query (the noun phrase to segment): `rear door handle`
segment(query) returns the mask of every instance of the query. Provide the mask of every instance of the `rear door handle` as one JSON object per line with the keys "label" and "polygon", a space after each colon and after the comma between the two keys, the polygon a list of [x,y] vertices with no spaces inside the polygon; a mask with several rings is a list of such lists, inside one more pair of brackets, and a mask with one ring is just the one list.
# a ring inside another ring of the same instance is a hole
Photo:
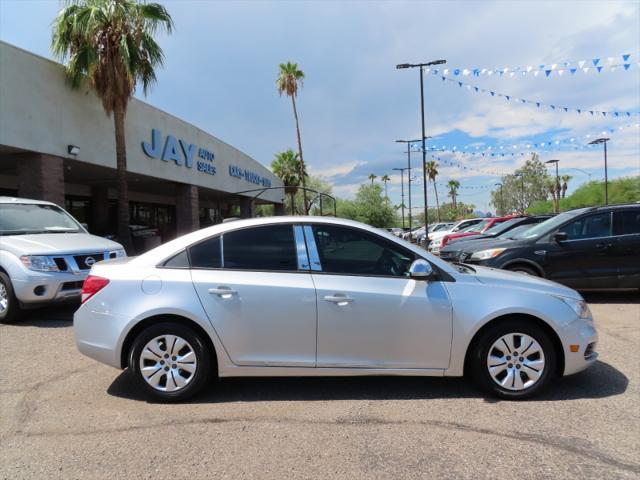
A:
{"label": "rear door handle", "polygon": [[600,250],[606,250],[610,249],[613,245],[610,243],[598,243],[597,245],[596,243],[596,248]]}
{"label": "rear door handle", "polygon": [[324,300],[333,303],[337,304],[339,306],[345,306],[353,302],[355,300],[354,299],[345,295],[341,294],[336,294],[334,295],[330,295],[324,296]]}
{"label": "rear door handle", "polygon": [[216,295],[220,297],[221,298],[226,299],[230,298],[238,293],[237,290],[234,290],[228,287],[218,287],[216,288],[209,288],[208,291],[209,294]]}

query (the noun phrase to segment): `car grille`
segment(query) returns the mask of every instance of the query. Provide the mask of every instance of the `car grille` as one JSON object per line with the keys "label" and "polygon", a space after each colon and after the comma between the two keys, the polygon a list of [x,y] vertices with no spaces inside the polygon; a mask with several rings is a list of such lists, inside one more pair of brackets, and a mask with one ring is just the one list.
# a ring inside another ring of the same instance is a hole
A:
{"label": "car grille", "polygon": [[[98,251],[98,253],[83,255],[77,255],[73,257],[77,265],[80,270],[89,270],[94,263],[104,260],[104,253]],[[87,260],[89,260],[89,264],[87,264]],[[92,261],[88,259],[92,259]]]}
{"label": "car grille", "polygon": [[64,258],[57,257],[52,259],[55,263],[59,271],[66,271],[68,270],[68,266]]}

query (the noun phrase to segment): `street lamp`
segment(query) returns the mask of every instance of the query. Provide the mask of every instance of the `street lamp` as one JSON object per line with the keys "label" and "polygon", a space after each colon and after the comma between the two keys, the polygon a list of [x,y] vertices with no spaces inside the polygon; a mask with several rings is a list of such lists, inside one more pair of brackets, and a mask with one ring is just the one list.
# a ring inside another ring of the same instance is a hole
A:
{"label": "street lamp", "polygon": [[424,95],[424,87],[423,83],[424,67],[445,64],[447,60],[437,60],[418,64],[397,64],[396,69],[419,68],[420,74],[420,90],[421,106],[422,148],[423,181],[424,204],[425,226],[425,231],[427,235],[427,243],[428,241],[428,214],[427,207],[428,209],[427,200],[427,175],[424,166],[426,162],[425,127]]}
{"label": "street lamp", "polygon": [[556,181],[555,186],[556,196],[555,213],[559,213],[559,204],[560,188],[559,175],[558,168],[559,160],[557,159],[553,159],[546,161],[545,164],[555,164],[556,172]]}
{"label": "street lamp", "polygon": [[576,168],[568,168],[568,170],[574,170],[582,173],[588,176],[588,181],[591,182],[591,173],[588,172],[584,170]]}
{"label": "street lamp", "polygon": [[404,209],[405,211],[404,194],[404,182],[403,184],[404,172],[405,170],[409,170],[409,168],[392,168],[392,170],[399,171],[400,171],[401,177],[401,197],[402,201],[401,205],[402,215],[402,227],[404,231],[405,225],[405,214]]}
{"label": "street lamp", "polygon": [[524,205],[525,201],[524,196],[524,174],[522,173],[514,173],[513,176],[517,178],[518,177],[522,178],[521,179],[521,213],[525,214],[524,213],[525,208]]}
{"label": "street lamp", "polygon": [[605,178],[605,205],[608,205],[608,181],[607,158],[607,142],[611,139],[604,137],[602,137],[592,141],[588,145],[603,144],[604,146],[604,156]]}
{"label": "street lamp", "polygon": [[408,170],[408,213],[409,211],[408,219],[408,223],[409,231],[411,231],[412,225],[412,208],[411,201],[412,203],[411,190],[411,144],[419,140],[396,140],[396,143],[407,143],[407,166],[406,170]]}
{"label": "street lamp", "polygon": [[495,186],[499,186],[500,188],[500,210],[501,216],[504,216],[505,214],[504,210],[503,193],[503,184],[501,183],[496,183]]}

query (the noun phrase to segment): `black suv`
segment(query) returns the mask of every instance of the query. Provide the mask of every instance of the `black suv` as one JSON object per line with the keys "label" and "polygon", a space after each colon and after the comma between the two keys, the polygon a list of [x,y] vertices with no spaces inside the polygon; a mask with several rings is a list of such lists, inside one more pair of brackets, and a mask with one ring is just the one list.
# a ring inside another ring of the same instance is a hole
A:
{"label": "black suv", "polygon": [[640,288],[640,203],[599,207],[590,207],[565,212],[530,228],[508,240],[496,240],[490,243],[482,242],[477,246],[470,243],[459,258],[462,262],[516,271],[547,278],[577,289],[604,288]]}

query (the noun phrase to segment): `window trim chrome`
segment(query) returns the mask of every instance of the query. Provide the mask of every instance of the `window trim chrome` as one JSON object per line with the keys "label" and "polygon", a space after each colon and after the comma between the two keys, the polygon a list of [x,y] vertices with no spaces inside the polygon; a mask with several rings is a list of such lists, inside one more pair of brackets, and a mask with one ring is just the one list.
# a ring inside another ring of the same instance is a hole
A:
{"label": "window trim chrome", "polygon": [[312,227],[314,226],[310,224],[306,224],[304,227],[304,236],[305,236],[308,255],[310,262],[310,267],[311,271],[318,272],[322,272],[322,267]]}
{"label": "window trim chrome", "polygon": [[296,252],[298,264],[298,269],[301,270],[306,271],[310,270],[310,264],[307,250],[307,246],[305,241],[304,234],[302,226],[298,225],[293,225],[294,233],[294,238],[296,245]]}

